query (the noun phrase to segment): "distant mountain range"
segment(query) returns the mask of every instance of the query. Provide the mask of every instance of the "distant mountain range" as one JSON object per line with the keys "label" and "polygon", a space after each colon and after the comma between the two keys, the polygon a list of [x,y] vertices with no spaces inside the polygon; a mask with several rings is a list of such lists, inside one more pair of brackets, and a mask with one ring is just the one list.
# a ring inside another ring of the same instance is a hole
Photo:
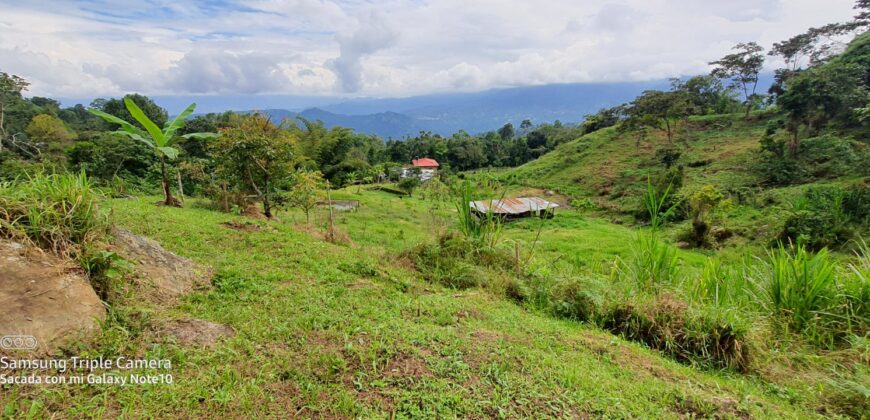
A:
{"label": "distant mountain range", "polygon": [[299,116],[312,120],[321,120],[329,127],[338,125],[352,128],[359,132],[397,139],[415,135],[422,131],[430,131],[443,135],[449,135],[461,129],[473,134],[496,129],[509,122],[517,126],[525,119],[530,119],[535,124],[560,120],[564,122],[580,122],[585,115],[596,112],[600,108],[617,105],[631,100],[644,90],[666,88],[669,82],[663,81],[654,82],[597,84],[567,84],[521,87],[472,93],[432,95],[389,99],[355,99],[298,111],[279,109],[259,109],[276,121]]}
{"label": "distant mountain range", "polygon": [[[298,116],[313,120],[321,120],[329,127],[338,125],[352,128],[358,132],[377,135],[386,139],[399,139],[416,135],[421,131],[429,131],[447,136],[461,129],[474,134],[496,129],[509,122],[517,126],[526,118],[537,124],[559,120],[566,123],[582,122],[584,116],[601,109],[630,101],[646,89],[669,89],[668,80],[643,82],[558,84],[497,89],[471,93],[433,94],[401,98],[357,98],[353,99],[317,96],[263,95],[231,96],[154,96],[157,102],[168,109],[171,114],[179,112],[191,102],[198,102],[197,113],[231,110],[243,112],[255,110],[269,114],[275,122]],[[763,75],[757,91],[764,92],[772,81],[772,75]],[[91,102],[71,99],[61,101],[66,105]]]}

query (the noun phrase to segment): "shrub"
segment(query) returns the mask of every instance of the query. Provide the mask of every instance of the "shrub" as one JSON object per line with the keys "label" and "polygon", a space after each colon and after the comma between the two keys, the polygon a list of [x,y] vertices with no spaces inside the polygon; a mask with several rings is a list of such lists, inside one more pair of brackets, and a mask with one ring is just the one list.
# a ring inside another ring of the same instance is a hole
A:
{"label": "shrub", "polygon": [[714,315],[690,311],[686,304],[671,296],[662,294],[647,303],[627,302],[616,303],[603,310],[596,320],[600,327],[634,341],[642,342],[683,362],[695,362],[719,368],[728,368],[740,371],[748,370],[750,362],[750,352],[746,342],[746,332],[743,327]]}
{"label": "shrub", "polygon": [[839,187],[825,186],[810,187],[803,195],[794,201],[777,240],[783,242],[800,243],[805,245],[812,250],[818,250],[827,247],[837,247],[846,243],[856,236],[856,230],[861,229],[861,225],[865,225],[867,220],[867,197],[861,186],[855,186],[846,191]]}
{"label": "shrub", "polygon": [[409,196],[412,196],[413,192],[421,183],[419,178],[413,176],[411,177],[403,178],[398,182],[397,187],[403,191]]}
{"label": "shrub", "polygon": [[580,321],[586,321],[593,320],[595,315],[598,311],[599,304],[594,294],[584,288],[580,282],[573,281],[562,285],[554,290],[552,299],[553,313],[558,317]]}
{"label": "shrub", "polygon": [[765,184],[772,185],[789,185],[805,183],[820,179],[829,179],[856,173],[854,168],[861,166],[862,158],[850,140],[831,135],[825,135],[802,140],[797,153],[793,158],[785,154],[786,141],[768,133],[762,140],[762,153],[756,167]]}

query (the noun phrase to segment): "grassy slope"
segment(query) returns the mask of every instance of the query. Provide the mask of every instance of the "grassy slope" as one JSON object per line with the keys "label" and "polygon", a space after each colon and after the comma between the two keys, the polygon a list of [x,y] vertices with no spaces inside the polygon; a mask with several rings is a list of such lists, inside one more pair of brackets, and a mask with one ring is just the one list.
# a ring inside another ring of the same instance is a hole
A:
{"label": "grassy slope", "polygon": [[[159,240],[166,248],[215,268],[228,290],[196,293],[172,309],[125,310],[95,344],[85,344],[82,351],[91,354],[132,354],[173,360],[174,386],[3,388],[0,402],[6,414],[116,415],[193,417],[258,415],[349,416],[526,416],[574,416],[591,415],[672,417],[684,414],[796,418],[816,415],[805,400],[787,388],[765,384],[749,376],[695,370],[599,330],[528,311],[482,290],[457,292],[422,282],[415,273],[394,261],[398,252],[411,244],[433,238],[437,230],[447,228],[438,216],[448,215],[452,209],[416,199],[401,199],[384,193],[344,191],[336,197],[360,198],[364,205],[358,212],[342,214],[337,223],[354,239],[355,246],[331,245],[294,225],[300,214],[281,214],[283,222],[257,222],[263,229],[245,233],[222,226],[222,222],[245,219],[197,208],[174,209],[153,206],[154,198],[116,200],[111,203],[117,224]],[[585,265],[613,258],[606,248],[623,253],[630,230],[567,212],[548,228],[541,253],[572,253]],[[231,325],[239,334],[211,350],[161,343],[148,326],[179,317],[196,317]],[[529,239],[535,236],[533,226],[518,224],[506,231],[507,236]]]}
{"label": "grassy slope", "polygon": [[[788,205],[788,201],[802,192],[808,185],[766,189],[757,188],[758,179],[751,169],[769,115],[759,111],[748,122],[740,115],[720,115],[691,118],[688,130],[682,125],[676,134],[677,139],[689,138],[686,142],[675,140],[675,144],[683,153],[678,163],[684,166],[685,174],[683,192],[691,192],[709,183],[730,195],[736,205],[725,215],[727,227],[738,235],[730,244],[762,243],[773,238],[780,231],[782,219],[779,207]],[[655,150],[668,144],[663,132],[651,133],[648,139],[638,143],[634,134],[618,134],[614,128],[608,128],[561,145],[551,152],[520,167],[498,174],[504,178],[510,178],[523,185],[557,190],[575,199],[589,199],[609,217],[621,218],[625,222],[632,222],[632,218],[619,215],[636,211],[648,176],[664,167],[655,156]],[[689,228],[687,221],[670,232]],[[707,160],[709,164],[693,167],[689,164]]]}

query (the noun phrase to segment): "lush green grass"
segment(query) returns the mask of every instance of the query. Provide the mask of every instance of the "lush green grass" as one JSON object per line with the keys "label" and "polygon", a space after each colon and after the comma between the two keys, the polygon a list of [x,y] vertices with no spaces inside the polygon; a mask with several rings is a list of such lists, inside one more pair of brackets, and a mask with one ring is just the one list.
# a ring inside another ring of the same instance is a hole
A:
{"label": "lush green grass", "polygon": [[[245,219],[192,206],[181,209],[154,206],[155,197],[111,201],[115,223],[160,241],[166,248],[215,268],[217,289],[193,294],[177,306],[166,309],[142,306],[134,301],[116,308],[101,337],[74,350],[81,354],[121,354],[172,359],[175,384],[147,386],[4,387],[0,401],[6,415],[44,417],[51,413],[73,416],[197,417],[284,416],[434,417],[597,416],[625,417],[740,416],[792,418],[816,416],[822,382],[804,384],[796,378],[774,383],[736,373],[701,370],[679,364],[641,346],[577,322],[560,320],[479,289],[456,291],[422,281],[420,274],[395,259],[412,244],[435,240],[438,232],[447,229],[454,211],[450,204],[351,189],[337,192],[334,198],[361,199],[360,210],[338,215],[338,226],[353,239],[353,245],[334,245],[319,239],[316,230],[301,226],[301,212],[280,213],[281,221],[255,221],[262,228],[248,233],[228,228],[221,223]],[[604,274],[616,255],[629,255],[632,230],[570,212],[562,212],[538,233],[537,219],[508,224],[504,237],[520,242],[526,256],[534,249],[530,270],[566,272],[557,267],[574,267],[576,273]],[[192,316],[233,326],[238,335],[212,349],[183,347],[161,340],[153,330],[165,320]],[[700,270],[704,255],[680,251],[686,265]]]}
{"label": "lush green grass", "polygon": [[[681,155],[676,164],[682,166],[684,171],[683,185],[680,194],[685,197],[707,185],[712,185],[732,200],[733,206],[718,213],[715,225],[724,227],[734,234],[725,244],[735,246],[768,246],[781,231],[784,220],[782,214],[810,185],[845,185],[857,181],[863,172],[857,167],[851,177],[816,181],[811,184],[772,188],[759,187],[761,179],[754,167],[760,152],[760,143],[770,113],[758,112],[746,121],[742,115],[715,115],[691,118],[688,125],[681,125],[673,144],[669,145],[663,133],[653,132],[640,142],[633,133],[620,133],[613,127],[595,132],[559,146],[553,151],[520,167],[496,172],[495,177],[514,184],[553,190],[568,196],[575,207],[592,209],[593,213],[632,224],[636,221],[631,215],[642,210],[641,198],[649,177],[654,178],[664,170],[664,165],[656,155],[657,150],[669,147],[679,150]],[[665,226],[666,234],[676,242],[680,234],[690,230],[689,221]]]}

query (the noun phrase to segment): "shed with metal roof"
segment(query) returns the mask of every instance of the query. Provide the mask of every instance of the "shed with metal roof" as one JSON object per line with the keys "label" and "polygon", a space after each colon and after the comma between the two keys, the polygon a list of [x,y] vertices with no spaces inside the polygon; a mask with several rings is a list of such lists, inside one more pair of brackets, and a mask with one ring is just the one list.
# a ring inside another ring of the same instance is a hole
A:
{"label": "shed with metal roof", "polygon": [[497,200],[489,200],[473,201],[469,203],[471,209],[479,214],[487,214],[491,212],[498,216],[514,218],[523,217],[539,216],[544,217],[553,217],[555,210],[560,205],[550,202],[538,197],[519,197],[517,198],[505,198]]}

